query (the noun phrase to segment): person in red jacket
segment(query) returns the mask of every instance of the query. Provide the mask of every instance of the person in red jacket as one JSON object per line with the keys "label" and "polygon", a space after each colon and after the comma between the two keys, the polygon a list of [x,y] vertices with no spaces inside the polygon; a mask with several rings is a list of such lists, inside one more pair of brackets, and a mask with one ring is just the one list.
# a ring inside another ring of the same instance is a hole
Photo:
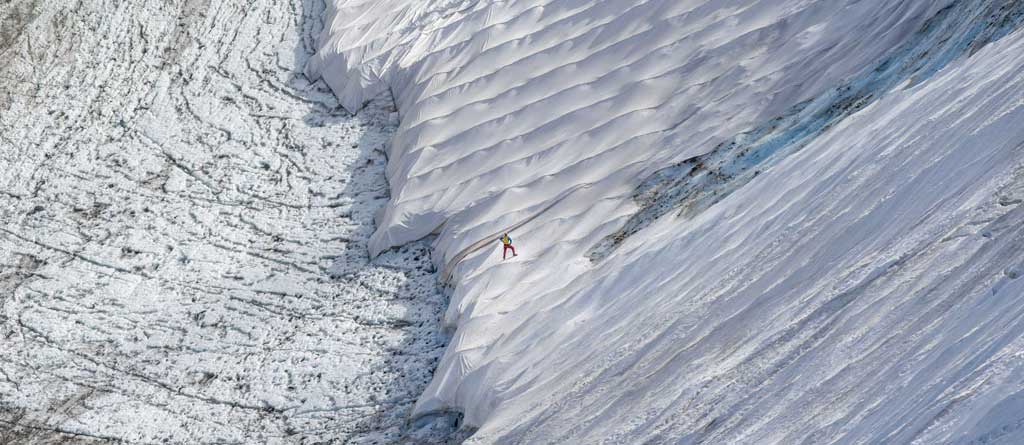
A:
{"label": "person in red jacket", "polygon": [[509,233],[505,233],[500,239],[503,245],[503,260],[505,260],[508,251],[511,250],[513,254],[513,257],[517,256],[514,248],[512,245],[512,240],[508,234]]}

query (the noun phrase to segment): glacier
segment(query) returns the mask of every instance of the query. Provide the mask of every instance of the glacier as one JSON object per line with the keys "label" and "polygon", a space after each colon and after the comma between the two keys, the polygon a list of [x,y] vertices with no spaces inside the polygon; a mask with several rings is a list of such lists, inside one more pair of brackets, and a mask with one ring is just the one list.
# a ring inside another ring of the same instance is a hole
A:
{"label": "glacier", "polygon": [[442,418],[411,428],[407,418],[428,382],[448,340],[438,324],[447,297],[438,291],[427,243],[412,243],[370,259],[367,249],[375,212],[388,201],[384,152],[395,127],[394,103],[378,97],[356,116],[343,110],[325,84],[308,80],[301,72],[321,26],[323,1],[7,0],[0,2],[0,209],[0,444],[191,444],[226,443],[253,444],[444,442],[453,420]]}
{"label": "glacier", "polygon": [[[391,195],[368,245],[373,255],[433,235],[433,260],[452,296],[444,321],[455,333],[429,386],[416,404],[415,415],[462,412],[470,443],[1015,443],[1024,441],[1021,293],[1024,118],[1024,34],[1019,29],[1023,6],[1016,1],[813,0],[646,1],[526,0],[513,2],[333,0],[306,74],[326,81],[345,108],[356,111],[377,94],[391,94],[401,121],[386,155]],[[501,262],[495,237],[511,229],[520,257]]]}

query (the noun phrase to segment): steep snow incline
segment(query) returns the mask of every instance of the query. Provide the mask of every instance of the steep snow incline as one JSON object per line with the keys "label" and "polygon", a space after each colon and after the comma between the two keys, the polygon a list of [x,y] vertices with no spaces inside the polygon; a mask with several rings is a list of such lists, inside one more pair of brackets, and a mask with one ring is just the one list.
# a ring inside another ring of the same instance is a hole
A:
{"label": "steep snow incline", "polygon": [[[1019,302],[1024,289],[1024,126],[1024,34],[1018,32],[921,86],[896,93],[863,110],[692,220],[668,215],[624,243],[623,248],[570,283],[501,317],[501,339],[482,345],[456,398],[484,425],[476,437],[480,442],[519,443],[754,443],[1020,443],[1024,438],[1024,313]],[[511,286],[509,292],[531,292],[530,286]]]}
{"label": "steep snow incline", "polygon": [[[578,183],[595,183],[594,197],[615,196],[633,188],[657,158],[682,159],[711,150],[717,143],[810,97],[859,70],[902,41],[947,2],[824,1],[788,0],[762,1],[620,1],[542,0],[511,2],[362,2],[339,0],[307,73],[323,76],[349,107],[358,107],[366,96],[387,88],[394,92],[403,118],[390,153],[388,175],[394,196],[370,245],[375,252],[421,238],[444,224],[443,252],[448,255],[500,227],[511,224]],[[497,205],[501,209],[483,213],[481,209]]]}
{"label": "steep snow incline", "polygon": [[[371,261],[366,249],[376,211],[388,200],[382,149],[393,131],[390,100],[355,117],[342,110],[325,84],[309,82],[301,73],[324,9],[321,1],[223,1],[1,0],[0,5],[0,221],[0,443],[393,443],[408,431],[408,417],[447,343],[438,323],[446,299],[436,286],[426,243],[412,244]],[[450,425],[428,425],[421,433],[435,443],[444,440]]]}
{"label": "steep snow incline", "polygon": [[[1024,348],[1020,298],[1024,217],[1024,128],[1024,36],[1017,32],[1022,4],[1011,1],[680,1],[362,2],[339,0],[307,73],[323,75],[349,108],[383,89],[393,92],[403,120],[388,158],[392,197],[370,246],[376,251],[438,231],[434,260],[452,273],[455,289],[447,320],[459,328],[417,412],[462,410],[479,443],[933,443],[956,442],[1018,443],[1023,440]],[[503,264],[496,250],[476,248],[496,232],[528,222],[515,233],[521,257]],[[643,183],[662,212],[638,213],[635,188]],[[616,234],[617,249],[602,250],[595,264],[584,257],[607,235]],[[639,215],[633,231],[618,231],[632,215]],[[688,174],[723,177],[691,183]],[[693,164],[693,159],[714,161],[714,169]],[[708,193],[693,207],[692,190]]]}

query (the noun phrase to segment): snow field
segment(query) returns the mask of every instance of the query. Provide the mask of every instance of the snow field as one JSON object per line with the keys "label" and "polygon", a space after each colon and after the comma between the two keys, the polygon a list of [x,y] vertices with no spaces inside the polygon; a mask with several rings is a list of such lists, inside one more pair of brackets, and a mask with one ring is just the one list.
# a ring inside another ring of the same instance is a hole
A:
{"label": "snow field", "polygon": [[366,249],[376,211],[388,200],[384,151],[395,130],[394,107],[388,99],[375,100],[358,116],[344,112],[323,83],[310,83],[301,73],[324,9],[320,2],[94,1],[19,1],[0,7],[1,29],[17,25],[19,31],[0,34],[0,53],[7,62],[0,69],[0,343],[0,443],[106,442],[159,443],[391,443],[403,440],[445,441],[453,419],[442,419],[410,431],[409,412],[428,381],[447,340],[437,324],[446,298],[437,290],[427,244],[409,244],[371,260]]}

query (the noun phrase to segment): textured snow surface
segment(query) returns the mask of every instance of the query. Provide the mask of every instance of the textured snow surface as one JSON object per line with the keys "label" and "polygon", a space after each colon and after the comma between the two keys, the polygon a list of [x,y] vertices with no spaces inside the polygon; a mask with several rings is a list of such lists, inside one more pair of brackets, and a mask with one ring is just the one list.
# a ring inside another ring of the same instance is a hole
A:
{"label": "textured snow surface", "polygon": [[410,244],[370,261],[367,249],[374,214],[388,199],[383,148],[395,129],[391,100],[373,104],[357,117],[342,110],[325,84],[310,84],[301,73],[324,9],[319,1],[17,1],[0,3],[0,217],[0,443],[72,443],[122,441],[135,443],[392,443],[400,440],[442,442],[452,423],[423,423],[410,433],[408,420],[415,401],[426,386],[448,339],[437,329],[446,298],[437,289],[427,244]]}
{"label": "textured snow surface", "polygon": [[[946,2],[827,1],[745,1],[723,2],[673,1],[623,2],[558,0],[507,2],[339,2],[319,50],[306,71],[323,75],[348,108],[355,107],[387,85],[395,93],[403,121],[390,151],[388,174],[394,197],[370,246],[374,252],[423,237],[442,224],[459,243],[471,243],[498,218],[515,219],[510,210],[527,213],[577,184],[595,182],[600,197],[630,190],[651,166],[708,152],[715,144],[812,96],[859,70],[905,38]],[[481,208],[500,205],[498,212],[483,212]]]}
{"label": "textured snow surface", "polygon": [[[348,108],[386,90],[393,93],[402,119],[387,161],[392,195],[370,244],[373,253],[436,233],[434,259],[455,288],[446,321],[458,328],[429,389],[417,404],[417,413],[462,410],[476,443],[1017,443],[1024,441],[1024,387],[1022,290],[1024,201],[1024,35],[1019,31],[1019,1],[754,1],[335,1],[307,74],[322,76]],[[684,186],[690,167],[667,170],[724,148],[739,152],[707,158],[721,163],[714,196],[695,203],[673,195],[676,185],[653,187],[651,202],[673,206],[627,232],[617,232],[645,203],[635,191],[657,172]],[[496,235],[512,227],[520,257],[502,263]],[[776,132],[779,126],[800,131],[766,145],[747,142]],[[622,235],[592,263],[585,255],[615,232]],[[748,146],[766,158],[744,158]]]}

